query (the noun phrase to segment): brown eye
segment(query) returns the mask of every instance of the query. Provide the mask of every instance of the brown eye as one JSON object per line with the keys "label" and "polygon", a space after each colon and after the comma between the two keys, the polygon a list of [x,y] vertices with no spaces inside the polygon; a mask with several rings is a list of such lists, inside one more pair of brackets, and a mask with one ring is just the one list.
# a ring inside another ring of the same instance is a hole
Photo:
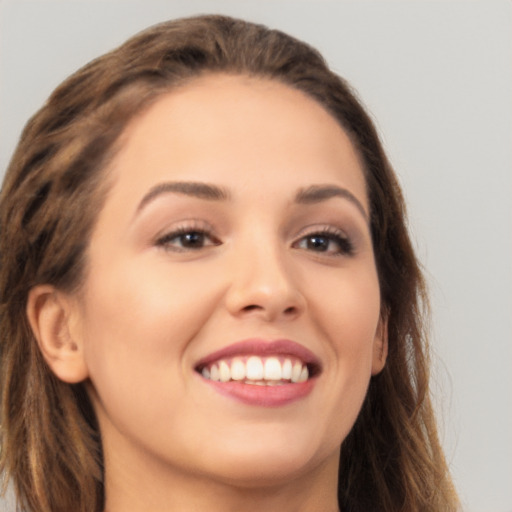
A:
{"label": "brown eye", "polygon": [[179,251],[198,250],[208,246],[219,245],[220,242],[207,232],[202,230],[181,230],[169,233],[168,233],[157,241],[157,245],[169,250]]}
{"label": "brown eye", "polygon": [[294,244],[294,247],[319,253],[324,253],[327,255],[349,255],[353,254],[353,246],[349,239],[337,233],[325,232],[321,232],[317,233],[312,233],[303,237]]}
{"label": "brown eye", "polygon": [[176,237],[176,241],[178,242],[181,247],[188,248],[199,248],[204,246],[206,241],[206,237],[204,233],[199,232],[195,231],[197,232],[192,232],[183,234]]}
{"label": "brown eye", "polygon": [[306,247],[308,250],[312,250],[322,252],[327,252],[329,249],[332,241],[328,237],[324,236],[313,235],[305,239]]}

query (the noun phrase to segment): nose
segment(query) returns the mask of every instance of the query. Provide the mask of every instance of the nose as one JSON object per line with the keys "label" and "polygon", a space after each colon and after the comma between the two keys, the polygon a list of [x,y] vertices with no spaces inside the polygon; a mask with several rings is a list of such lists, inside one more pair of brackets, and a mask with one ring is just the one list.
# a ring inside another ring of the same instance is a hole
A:
{"label": "nose", "polygon": [[305,299],[300,289],[297,273],[279,250],[268,245],[264,247],[254,247],[236,255],[230,267],[230,284],[226,297],[226,307],[232,315],[238,317],[255,317],[267,322],[289,320],[299,317],[305,307]]}

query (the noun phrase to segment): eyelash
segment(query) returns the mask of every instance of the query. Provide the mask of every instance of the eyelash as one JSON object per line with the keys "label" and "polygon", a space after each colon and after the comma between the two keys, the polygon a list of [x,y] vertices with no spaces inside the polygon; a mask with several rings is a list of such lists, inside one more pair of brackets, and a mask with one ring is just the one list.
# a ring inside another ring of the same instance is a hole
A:
{"label": "eyelash", "polygon": [[[354,253],[354,247],[352,242],[343,231],[331,227],[327,227],[318,230],[314,230],[301,235],[299,239],[292,244],[293,248],[324,254],[331,257],[342,256],[352,256]],[[185,225],[177,229],[168,233],[157,239],[156,245],[170,251],[178,252],[197,251],[209,247],[220,245],[223,243],[212,235],[212,229],[208,227],[193,225]],[[186,235],[189,236],[189,242],[194,243],[199,242],[200,246],[188,246],[184,245]],[[334,250],[329,250],[329,246],[333,243],[338,247]],[[176,245],[172,242],[179,242],[181,245]],[[302,243],[306,243],[306,247],[301,247]],[[310,241],[314,247],[309,246]],[[315,249],[320,247],[320,251]],[[314,238],[318,241],[313,242]],[[205,244],[205,241],[210,242]]]}
{"label": "eyelash", "polygon": [[[317,230],[313,230],[302,235],[292,246],[299,249],[301,243],[311,241],[314,239],[323,239],[328,245],[318,245],[315,247],[320,247],[323,249],[318,251],[307,247],[301,247],[304,249],[334,257],[341,256],[354,256],[354,245],[344,232],[336,228],[331,227],[327,227]],[[328,250],[329,245],[332,241],[337,245],[337,249],[333,250]],[[327,248],[326,251],[322,248]]]}
{"label": "eyelash", "polygon": [[[168,233],[157,239],[156,245],[170,251],[179,252],[195,251],[207,247],[219,245],[222,243],[212,235],[212,228],[196,225],[185,225],[175,230]],[[199,236],[203,243],[198,247],[191,246],[187,247],[183,245],[184,239],[187,235]],[[181,237],[181,246],[172,244],[173,241],[178,241]],[[204,245],[204,240],[208,240],[211,242]]]}

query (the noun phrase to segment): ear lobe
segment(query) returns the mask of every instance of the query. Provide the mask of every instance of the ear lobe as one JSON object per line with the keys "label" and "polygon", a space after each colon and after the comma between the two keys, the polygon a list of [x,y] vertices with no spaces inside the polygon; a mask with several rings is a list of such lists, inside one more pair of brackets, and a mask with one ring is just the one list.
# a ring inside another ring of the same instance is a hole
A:
{"label": "ear lobe", "polygon": [[70,383],[77,383],[84,380],[89,376],[83,353],[82,340],[77,338],[71,323],[72,304],[70,298],[50,285],[38,285],[29,291],[26,311],[29,323],[42,354],[45,360],[53,372],[60,380]]}
{"label": "ear lobe", "polygon": [[382,314],[376,331],[374,342],[373,351],[372,368],[371,372],[372,376],[379,374],[385,366],[388,353],[388,314]]}

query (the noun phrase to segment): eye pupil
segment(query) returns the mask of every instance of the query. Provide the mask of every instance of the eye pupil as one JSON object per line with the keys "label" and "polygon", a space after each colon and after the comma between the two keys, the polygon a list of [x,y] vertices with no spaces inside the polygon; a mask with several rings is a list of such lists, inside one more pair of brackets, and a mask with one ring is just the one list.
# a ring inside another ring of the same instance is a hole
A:
{"label": "eye pupil", "polygon": [[200,232],[189,232],[181,236],[181,242],[184,247],[198,247],[204,245],[204,241],[205,235]]}
{"label": "eye pupil", "polygon": [[327,251],[328,249],[329,241],[326,237],[316,236],[312,236],[308,238],[307,245],[308,249],[310,249],[318,251]]}

